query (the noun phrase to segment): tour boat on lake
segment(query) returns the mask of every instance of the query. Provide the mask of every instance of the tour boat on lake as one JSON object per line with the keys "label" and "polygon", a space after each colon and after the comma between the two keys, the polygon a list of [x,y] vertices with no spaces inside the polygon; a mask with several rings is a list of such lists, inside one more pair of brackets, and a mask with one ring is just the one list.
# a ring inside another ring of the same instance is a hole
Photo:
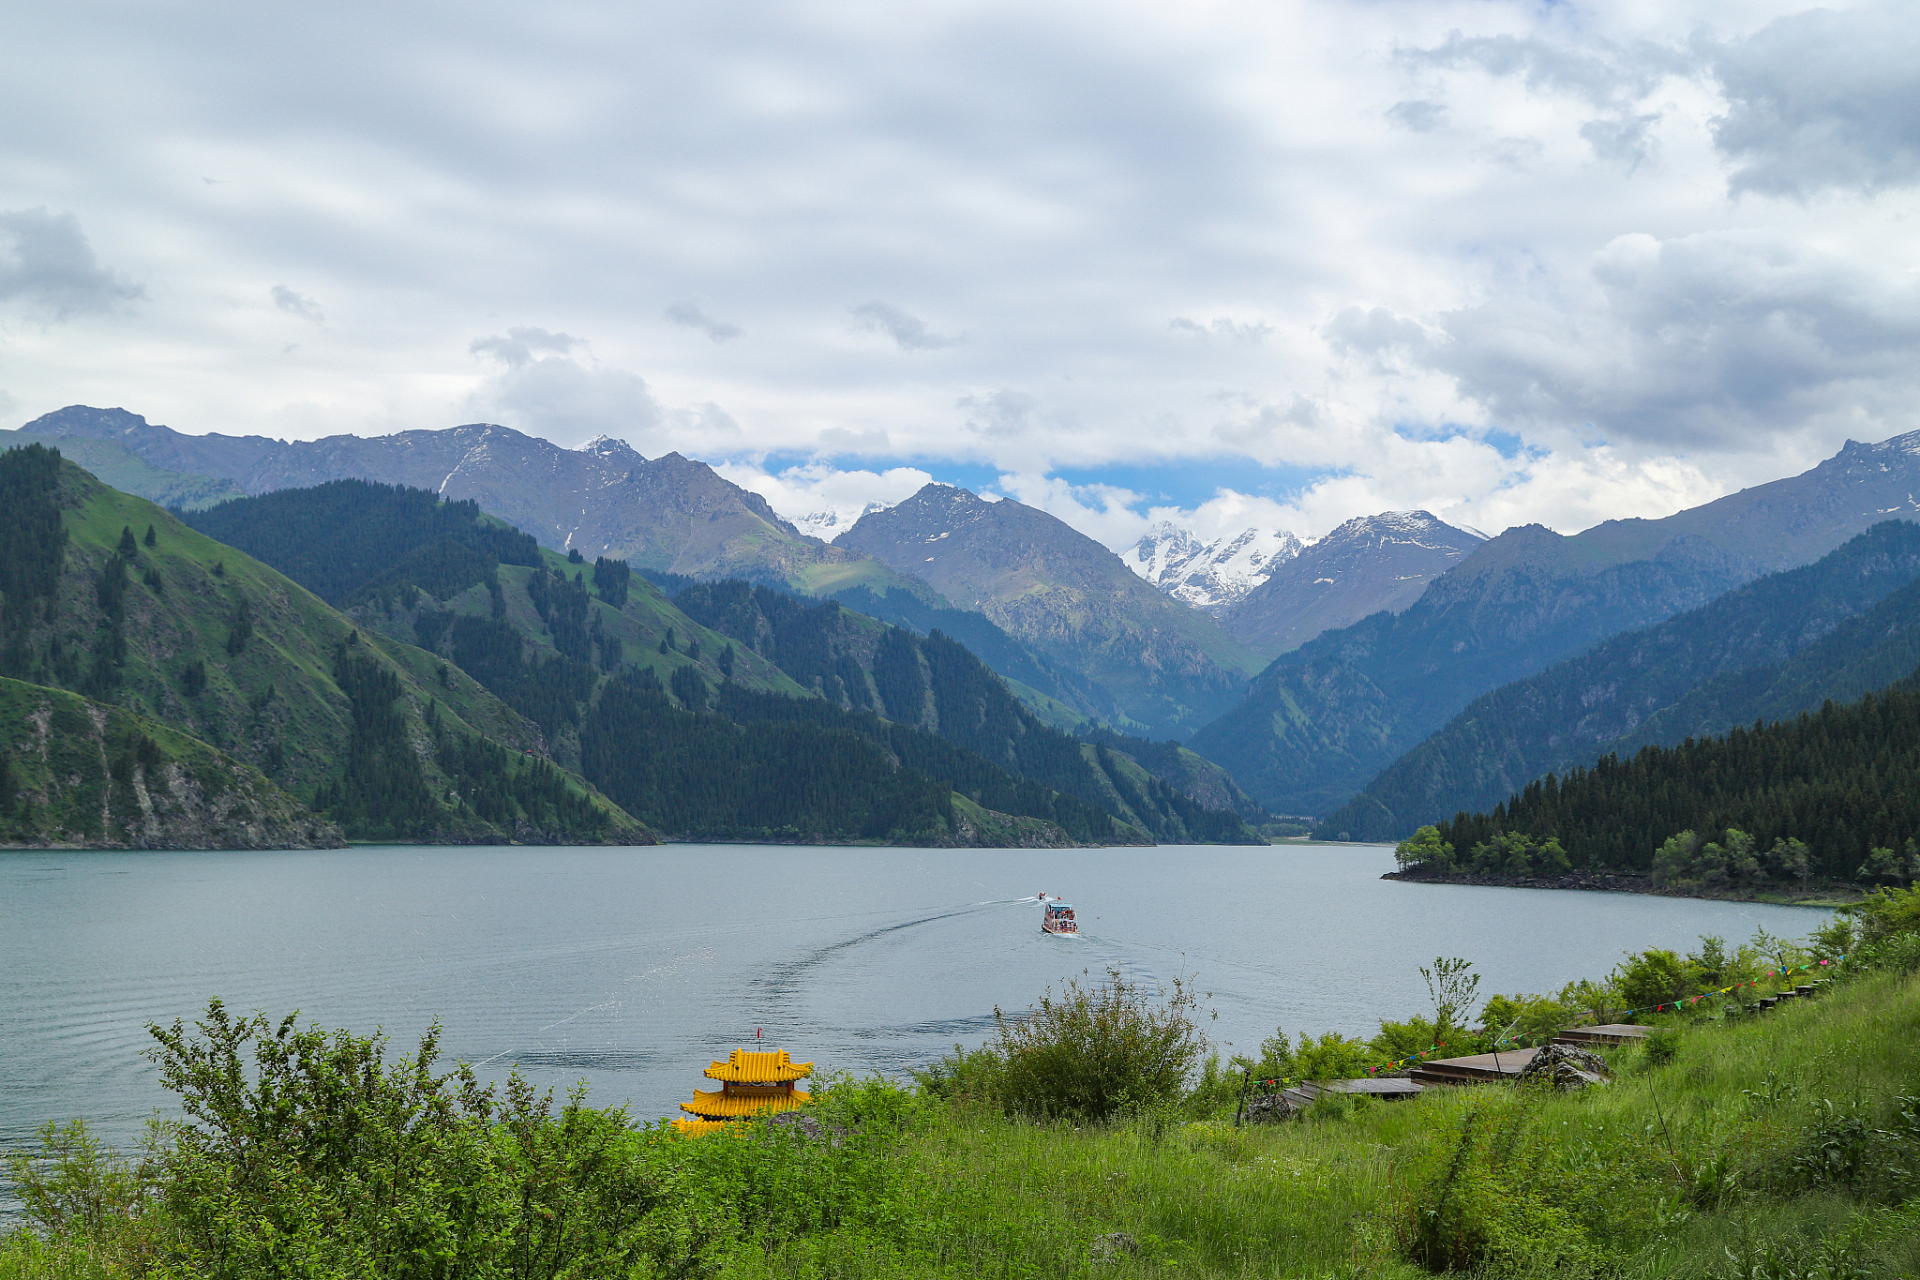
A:
{"label": "tour boat on lake", "polygon": [[1050,898],[1043,893],[1038,896],[1043,906],[1042,932],[1053,934],[1077,934],[1078,930],[1073,907],[1058,898]]}

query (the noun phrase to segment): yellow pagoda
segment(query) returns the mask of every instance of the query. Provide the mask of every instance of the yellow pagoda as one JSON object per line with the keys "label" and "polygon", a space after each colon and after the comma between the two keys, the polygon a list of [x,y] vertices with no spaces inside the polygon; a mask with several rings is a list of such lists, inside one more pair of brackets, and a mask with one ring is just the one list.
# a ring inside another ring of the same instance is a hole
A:
{"label": "yellow pagoda", "polygon": [[696,1090],[693,1101],[679,1104],[689,1116],[674,1120],[674,1128],[689,1136],[715,1132],[740,1119],[789,1110],[811,1103],[811,1094],[795,1089],[795,1082],[812,1074],[813,1063],[792,1063],[788,1051],[751,1052],[735,1048],[726,1062],[715,1061],[702,1073],[708,1078],[722,1082],[720,1089],[712,1091]]}

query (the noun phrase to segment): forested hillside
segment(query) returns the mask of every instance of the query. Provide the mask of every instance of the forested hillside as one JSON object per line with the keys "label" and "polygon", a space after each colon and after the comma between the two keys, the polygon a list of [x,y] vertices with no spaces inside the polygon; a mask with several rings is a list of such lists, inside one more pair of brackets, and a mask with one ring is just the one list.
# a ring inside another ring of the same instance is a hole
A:
{"label": "forested hillside", "polygon": [[[983,614],[942,605],[897,587],[878,593],[864,586],[835,593],[832,597],[854,611],[924,636],[937,630],[956,640],[1014,687],[1043,719],[1069,730],[1097,715],[1103,695],[1085,676],[1051,662],[1034,647],[1010,635]],[[1049,700],[1070,714],[1059,717]]]}
{"label": "forested hillside", "polygon": [[70,691],[167,725],[255,769],[300,802],[329,810],[353,838],[435,840],[647,841],[638,823],[574,777],[538,758],[539,730],[472,679],[416,648],[363,635],[352,622],[273,569],[205,536],[149,502],[112,490],[50,450],[27,447],[0,454],[0,675]]}
{"label": "forested hillside", "polygon": [[[1541,865],[1544,842],[1556,838],[1571,869],[1616,870],[1672,882],[1693,881],[1713,887],[1814,879],[1907,882],[1920,876],[1920,682],[1912,681],[1848,705],[1829,705],[1816,713],[1671,747],[1648,747],[1626,759],[1611,755],[1562,779],[1549,775],[1491,810],[1436,823],[1437,838],[1414,842],[1420,862],[1435,870],[1471,869],[1521,875],[1566,868]],[[1521,849],[1526,865],[1511,866],[1513,849]]]}
{"label": "forested hillside", "polygon": [[1816,709],[1829,699],[1848,701],[1907,676],[1920,658],[1920,524],[1890,520],[1862,533],[1815,564],[1760,578],[1702,607],[1647,628],[1612,637],[1587,653],[1478,698],[1451,721],[1387,768],[1356,798],[1320,823],[1321,834],[1359,839],[1396,838],[1450,813],[1488,808],[1533,779],[1591,762],[1606,752],[1629,754],[1644,744],[1667,745]]}
{"label": "forested hillside", "polygon": [[0,677],[0,847],[67,845],[148,849],[307,848],[340,845],[341,829],[314,813],[253,769],[174,729],[65,691]]}
{"label": "forested hillside", "polygon": [[[484,685],[538,727],[541,751],[580,773],[634,815],[672,834],[699,838],[860,839],[943,844],[988,837],[955,807],[954,795],[984,811],[1047,823],[1054,843],[1253,838],[1232,814],[1214,814],[1116,760],[1117,784],[1081,760],[1079,746],[1035,723],[993,674],[950,640],[932,664],[921,653],[930,642],[830,604],[808,606],[781,593],[736,583],[693,587],[685,610],[622,561],[561,556],[494,525],[468,503],[444,504],[420,491],[343,481],[314,491],[282,491],[225,505],[207,518],[244,528],[252,546],[328,586],[368,630],[427,650]],[[1040,775],[1045,756],[1003,749],[984,759],[973,749],[1004,742],[983,731],[940,739],[935,670],[965,674],[945,682],[1021,730],[1035,729],[1078,769],[1071,791]]]}
{"label": "forested hillside", "polygon": [[1401,614],[1379,613],[1341,630],[1328,632],[1275,661],[1257,676],[1242,703],[1192,737],[1189,746],[1228,768],[1255,799],[1278,813],[1321,815],[1342,805],[1384,768],[1483,693],[1533,673],[1609,635],[1660,620],[1705,603],[1752,575],[1708,547],[1596,570],[1583,547],[1535,525],[1502,533],[1436,580]]}
{"label": "forested hillside", "polygon": [[922,728],[1006,770],[1105,811],[1165,842],[1257,842],[1258,837],[1225,807],[1206,807],[1106,745],[1087,747],[1039,720],[981,660],[938,629],[923,637],[899,627],[884,625],[831,601],[813,605],[764,587],[730,581],[689,585],[673,601],[692,618],[773,661],[800,683],[810,685],[843,707],[873,712],[898,724]]}

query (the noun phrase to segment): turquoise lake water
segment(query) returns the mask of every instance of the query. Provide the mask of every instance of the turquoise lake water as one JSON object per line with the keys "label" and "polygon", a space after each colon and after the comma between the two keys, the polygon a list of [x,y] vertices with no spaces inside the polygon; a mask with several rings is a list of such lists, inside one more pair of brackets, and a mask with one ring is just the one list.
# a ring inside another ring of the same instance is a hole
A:
{"label": "turquoise lake water", "polygon": [[[1049,851],[673,845],[640,849],[367,847],[333,851],[252,853],[0,852],[0,1147],[25,1143],[45,1120],[85,1116],[106,1139],[127,1143],[168,1099],[144,1057],[147,1023],[193,1018],[216,995],[233,1008],[388,1033],[403,1050],[437,1017],[446,1055],[501,1076],[511,1067],[560,1091],[584,1078],[597,1105],[625,1104],[641,1120],[676,1112],[709,1061],[756,1039],[828,1069],[898,1073],[990,1034],[995,1006],[1017,1012],[1065,977],[1114,965],[1146,983],[1189,974],[1211,998],[1209,1032],[1225,1051],[1252,1048],[1275,1029],[1370,1033],[1381,1016],[1403,1017],[1427,1007],[1417,967],[1441,954],[1472,959],[1487,991],[1544,991],[1609,970],[1625,951],[1656,945],[1690,949],[1704,932],[1744,941],[1756,928],[1801,937],[1825,918],[1809,909],[1610,894],[1407,884],[1377,878],[1393,864],[1388,846],[1172,847]],[[1033,894],[1060,893],[1078,908],[1080,939],[1043,936]]]}

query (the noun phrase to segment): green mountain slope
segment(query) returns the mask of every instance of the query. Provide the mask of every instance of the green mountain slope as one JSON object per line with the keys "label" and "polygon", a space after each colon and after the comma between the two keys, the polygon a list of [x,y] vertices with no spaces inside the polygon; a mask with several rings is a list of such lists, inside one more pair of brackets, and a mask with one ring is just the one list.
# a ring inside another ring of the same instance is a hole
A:
{"label": "green mountain slope", "polygon": [[1154,742],[1113,732],[1102,727],[1082,730],[1082,740],[1133,761],[1154,776],[1208,809],[1231,811],[1250,823],[1259,823],[1272,817],[1240,787],[1227,770],[1174,741]]}
{"label": "green mountain slope", "polygon": [[199,533],[148,501],[114,490],[46,449],[28,448],[0,454],[0,508],[7,512],[0,547],[0,674],[80,693],[177,729],[258,770],[303,803],[335,806],[342,825],[354,838],[435,840],[648,841],[638,823],[578,779],[538,758],[539,730],[474,681],[417,648],[361,633],[348,619],[270,567]]}
{"label": "green mountain slope", "polygon": [[1396,838],[1451,813],[1489,808],[1536,777],[1650,743],[1666,744],[1818,708],[1829,697],[1847,700],[1906,676],[1920,657],[1920,524],[1891,520],[1865,532],[1812,565],[1760,578],[1694,611],[1605,641],[1590,652],[1478,698],[1452,720],[1380,773],[1361,795],[1322,822],[1322,831],[1362,839]]}
{"label": "green mountain slope", "polygon": [[155,849],[241,849],[330,847],[342,843],[339,827],[319,817],[255,770],[170,727],[65,691],[0,677],[0,847],[68,846]]}
{"label": "green mountain slope", "polygon": [[1084,676],[1050,661],[1033,646],[1012,636],[981,613],[956,608],[901,589],[889,589],[881,593],[862,587],[834,592],[832,597],[854,611],[924,636],[937,629],[960,643],[1004,679],[1037,714],[1060,728],[1078,727],[1098,716],[1105,695]]}
{"label": "green mountain slope", "polygon": [[[831,605],[807,606],[772,590],[757,591],[780,617],[818,615],[836,620],[824,629],[782,627],[778,644],[758,610],[728,616],[731,633],[679,607],[622,561],[563,556],[499,527],[469,503],[442,503],[421,491],[349,481],[240,500],[196,517],[288,568],[326,582],[368,631],[423,648],[486,686],[537,726],[540,750],[580,772],[634,814],[666,831],[694,838],[845,839],[951,844],[1017,828],[999,820],[967,823],[956,813],[954,792],[978,807],[1042,822],[1054,843],[1139,842],[1144,835],[1089,804],[1018,774],[1018,761],[991,762],[940,740],[916,721],[884,721],[871,666],[890,635],[912,647],[913,636]],[[1002,701],[1018,709],[998,680],[956,646],[950,647]],[[715,588],[699,587],[698,599],[712,606]],[[751,601],[756,589],[730,584]]]}

